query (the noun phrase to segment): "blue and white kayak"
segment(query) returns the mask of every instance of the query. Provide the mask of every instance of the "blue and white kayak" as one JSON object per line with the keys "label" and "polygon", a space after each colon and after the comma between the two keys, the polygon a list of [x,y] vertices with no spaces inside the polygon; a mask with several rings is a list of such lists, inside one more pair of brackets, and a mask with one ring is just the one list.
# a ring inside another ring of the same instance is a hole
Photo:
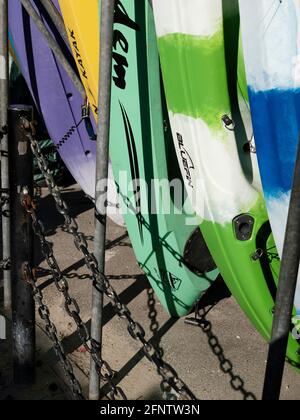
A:
{"label": "blue and white kayak", "polygon": [[[300,0],[239,0],[244,51],[250,102],[258,157],[263,187],[272,228],[279,254],[282,255],[291,192],[300,130]],[[300,281],[298,280],[295,302],[297,313],[300,316]]]}

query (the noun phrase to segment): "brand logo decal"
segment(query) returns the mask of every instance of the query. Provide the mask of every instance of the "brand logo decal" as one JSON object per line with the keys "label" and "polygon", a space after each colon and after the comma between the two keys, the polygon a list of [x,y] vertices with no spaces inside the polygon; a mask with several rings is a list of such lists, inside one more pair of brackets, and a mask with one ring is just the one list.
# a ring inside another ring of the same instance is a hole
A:
{"label": "brand logo decal", "polygon": [[183,138],[181,134],[177,133],[177,137],[180,154],[182,161],[183,166],[186,176],[187,182],[188,180],[188,185],[192,188],[194,188],[193,183],[191,172],[191,171],[195,169],[195,167],[192,159],[185,147]]}
{"label": "brand logo decal", "polygon": [[[114,31],[113,46],[113,59],[114,63],[113,67],[115,74],[113,77],[114,84],[119,88],[123,90],[126,88],[126,69],[128,69],[128,63],[127,59],[124,55],[117,52],[118,46],[120,47],[123,53],[127,54],[129,51],[129,45],[128,41],[123,33],[119,30],[115,29]],[[122,25],[134,30],[135,31],[139,31],[140,29],[139,25],[132,20],[129,16],[125,8],[119,0],[117,0],[115,10],[114,23]]]}
{"label": "brand logo decal", "polygon": [[71,40],[72,45],[72,49],[74,53],[77,64],[80,70],[81,77],[86,81],[85,85],[88,92],[92,98],[93,99],[93,103],[91,104],[93,108],[95,113],[98,114],[98,108],[96,104],[97,102],[89,85],[89,81],[86,68],[85,67],[80,50],[78,44],[74,29],[69,29],[69,35],[72,41]]}
{"label": "brand logo decal", "polygon": [[183,281],[176,276],[172,274],[172,273],[162,269],[159,270],[155,268],[156,274],[161,278],[163,282],[169,285],[174,291],[178,291],[181,286],[182,282]]}

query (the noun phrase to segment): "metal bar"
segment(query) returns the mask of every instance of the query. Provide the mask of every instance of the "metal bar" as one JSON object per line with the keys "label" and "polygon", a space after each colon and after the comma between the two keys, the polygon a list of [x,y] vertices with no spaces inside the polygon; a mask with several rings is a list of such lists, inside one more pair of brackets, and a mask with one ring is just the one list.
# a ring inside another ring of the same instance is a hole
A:
{"label": "metal bar", "polygon": [[[99,270],[104,273],[105,269],[106,216],[107,212],[106,206],[109,151],[110,110],[111,98],[112,62],[113,32],[114,10],[115,0],[101,0],[100,39],[100,60],[99,64],[100,68],[99,93],[99,108],[97,154],[96,175],[96,192],[95,196],[96,202],[95,254],[99,266]],[[92,304],[91,336],[101,345],[102,341],[103,303],[103,293],[93,287]],[[91,358],[90,383],[89,396],[90,400],[99,400],[100,394],[100,381],[95,364]]]}
{"label": "metal bar", "polygon": [[[9,192],[9,173],[8,150],[7,117],[8,111],[8,71],[9,62],[8,47],[8,0],[0,0],[0,105],[1,157],[1,186],[2,192],[8,196]],[[4,261],[10,258],[10,241],[9,243],[10,234],[9,201],[7,201],[2,208],[2,257]],[[7,312],[9,312],[11,308],[11,272],[8,270],[4,270],[3,274],[4,284],[4,307]]]}
{"label": "metal bar", "polygon": [[40,2],[43,6],[49,15],[52,21],[56,27],[66,44],[67,46],[69,43],[69,41],[66,29],[64,23],[64,21],[61,15],[54,5],[52,0],[40,0]]}
{"label": "metal bar", "polygon": [[299,269],[300,255],[300,158],[300,146],[299,144],[296,164],[287,225],[285,240],[282,258],[278,289],[277,294],[271,341],[269,349],[268,359],[265,377],[263,396],[263,400],[278,400],[280,397],[287,347],[291,323],[296,288]]}
{"label": "metal bar", "polygon": [[35,379],[35,307],[31,287],[25,280],[24,274],[26,265],[33,266],[33,233],[30,215],[25,210],[22,204],[22,200],[26,200],[33,196],[33,163],[31,149],[22,124],[22,117],[32,121],[32,107],[21,105],[9,107],[8,119],[9,123],[9,144],[11,203],[11,236],[10,234],[12,264],[11,268],[12,280],[12,330],[14,383],[18,385],[25,385],[32,384]]}
{"label": "metal bar", "polygon": [[44,23],[38,13],[32,5],[30,0],[20,0],[23,6],[43,36],[46,42],[49,47],[53,52],[57,59],[65,70],[84,100],[86,98],[86,94],[83,86],[80,79],[62,52],[59,46],[49,31],[44,24]]}

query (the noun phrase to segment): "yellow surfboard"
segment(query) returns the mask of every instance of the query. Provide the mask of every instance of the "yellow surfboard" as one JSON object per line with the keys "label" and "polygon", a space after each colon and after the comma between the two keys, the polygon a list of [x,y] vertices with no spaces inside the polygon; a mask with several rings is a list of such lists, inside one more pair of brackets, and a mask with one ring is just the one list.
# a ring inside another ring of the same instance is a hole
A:
{"label": "yellow surfboard", "polygon": [[97,116],[99,66],[99,40],[100,36],[99,19],[99,10],[100,4],[99,0],[88,0],[88,8],[85,0],[59,0],[59,3],[67,31],[71,48],[76,61],[80,76],[85,88],[90,106],[95,116]]}

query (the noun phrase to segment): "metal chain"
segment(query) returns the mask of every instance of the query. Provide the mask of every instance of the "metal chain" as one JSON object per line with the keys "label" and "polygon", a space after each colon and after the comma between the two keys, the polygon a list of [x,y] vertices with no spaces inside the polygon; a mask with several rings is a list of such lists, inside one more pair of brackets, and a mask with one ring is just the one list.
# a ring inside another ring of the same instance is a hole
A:
{"label": "metal chain", "polygon": [[9,191],[6,189],[1,189],[0,192],[1,196],[0,197],[0,205],[1,207],[5,206],[8,202],[9,204]]}
{"label": "metal chain", "polygon": [[[149,308],[148,317],[150,320],[150,330],[154,338],[159,329],[159,324],[157,320],[157,312],[155,306],[155,297],[153,289],[148,289],[147,291],[148,303],[148,310]],[[169,384],[163,379],[160,386],[162,393],[162,400],[176,400],[176,395],[171,391],[173,391]],[[157,352],[158,350],[160,354],[160,358],[164,356],[164,351],[159,342],[156,346]]]}
{"label": "metal chain", "polygon": [[50,311],[48,307],[44,302],[44,297],[42,291],[38,287],[35,280],[35,277],[30,267],[27,264],[24,268],[24,274],[26,282],[31,286],[33,293],[33,297],[37,305],[39,314],[41,318],[45,323],[45,331],[50,340],[52,341],[54,350],[63,367],[65,374],[69,381],[71,388],[73,394],[76,400],[83,400],[85,399],[83,395],[81,386],[75,376],[72,365],[70,361],[66,355],[62,344],[58,337],[57,330],[50,317]]}
{"label": "metal chain", "polygon": [[90,353],[96,365],[99,376],[102,380],[107,382],[110,387],[109,395],[113,400],[121,398],[122,399],[127,399],[121,388],[115,386],[112,380],[114,376],[114,372],[106,361],[103,360],[99,355],[99,346],[97,342],[91,338],[88,330],[80,315],[80,310],[78,302],[69,294],[69,285],[68,281],[62,272],[54,255],[52,246],[46,239],[44,228],[42,223],[38,218],[35,210],[35,206],[26,192],[23,194],[22,203],[27,212],[31,215],[33,229],[35,234],[40,240],[42,253],[51,271],[57,290],[64,296],[65,302],[65,309],[67,313],[74,321],[76,325],[78,335],[82,344],[88,353]]}
{"label": "metal chain", "polygon": [[[8,213],[7,211],[3,211],[3,207],[5,207],[10,201],[9,190],[7,189],[0,188],[0,206],[2,210],[1,211],[2,215],[8,217]],[[11,268],[11,262],[10,258],[7,258],[3,260],[0,260],[0,270],[7,271],[9,271]],[[1,130],[0,132],[0,140],[1,138]]]}
{"label": "metal chain", "polygon": [[224,351],[220,344],[218,338],[214,334],[212,330],[212,325],[206,318],[206,314],[205,310],[199,311],[196,315],[196,322],[197,320],[197,316],[201,317],[198,320],[197,324],[207,336],[208,343],[213,353],[219,361],[222,372],[230,377],[230,384],[234,391],[239,392],[242,394],[244,400],[255,400],[256,398],[253,393],[249,392],[245,389],[245,384],[243,380],[240,376],[235,375],[233,371],[234,368],[232,362],[225,357]]}
{"label": "metal chain", "polygon": [[8,129],[7,125],[5,125],[1,127],[0,130],[0,141],[2,140],[4,136],[8,134]]}
{"label": "metal chain", "polygon": [[[27,130],[27,136],[30,142],[32,150],[37,160],[40,170],[44,176],[50,192],[56,203],[57,210],[64,218],[66,231],[73,235],[76,248],[84,255],[85,262],[92,274],[94,285],[97,288],[107,296],[111,302],[117,315],[127,323],[127,330],[129,334],[134,340],[139,341],[148,360],[156,366],[158,373],[173,391],[182,399],[197,400],[192,392],[182,380],[178,376],[175,370],[163,360],[159,353],[145,337],[145,331],[141,325],[134,320],[128,307],[123,303],[105,275],[99,271],[98,264],[94,254],[89,251],[87,242],[83,234],[79,232],[79,228],[77,222],[70,216],[68,206],[64,201],[45,160],[38,143],[34,137],[34,133],[32,125],[28,122],[24,126]],[[111,379],[109,369],[109,379]],[[53,251],[51,257],[53,259]]]}
{"label": "metal chain", "polygon": [[0,261],[0,269],[4,271],[9,271],[11,268],[11,262],[10,258],[6,258],[6,259]]}
{"label": "metal chain", "polygon": [[[150,330],[152,334],[152,337],[155,337],[159,329],[159,324],[157,320],[157,313],[155,305],[156,304],[154,291],[151,287],[150,289],[147,289],[147,294],[148,302],[147,300],[148,312],[148,317],[150,321]],[[162,396],[163,400],[169,400],[173,399],[172,389],[170,387],[163,379],[160,385],[160,387],[162,392]],[[165,356],[164,355],[164,351],[159,342],[159,343],[156,344],[156,350],[159,351],[161,357]]]}
{"label": "metal chain", "polygon": [[254,140],[252,140],[248,143],[250,143],[250,153],[255,154],[257,153],[256,144],[255,146]]}
{"label": "metal chain", "polygon": [[254,140],[254,136],[252,136],[251,140],[250,140],[244,145],[244,149],[245,151],[250,153],[255,154],[257,153],[256,146]]}
{"label": "metal chain", "polygon": [[0,188],[0,202],[1,212],[3,216],[8,217],[9,217],[9,210],[7,210],[6,206],[8,205],[10,201],[9,190],[7,189]]}

